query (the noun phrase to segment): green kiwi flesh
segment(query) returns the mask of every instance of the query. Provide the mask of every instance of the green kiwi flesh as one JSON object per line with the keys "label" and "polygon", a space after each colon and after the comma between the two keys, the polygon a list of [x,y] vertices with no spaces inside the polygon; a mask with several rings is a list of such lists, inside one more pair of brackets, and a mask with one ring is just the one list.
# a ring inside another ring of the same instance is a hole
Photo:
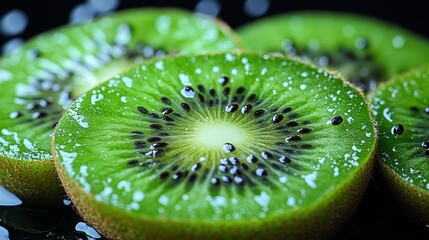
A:
{"label": "green kiwi flesh", "polygon": [[[339,72],[347,79],[364,91],[369,94],[375,89],[377,83],[388,80],[392,76],[425,63],[429,61],[429,40],[400,26],[382,20],[367,16],[344,12],[324,11],[311,11],[288,12],[274,16],[267,17],[248,23],[237,29],[237,32],[242,39],[245,48],[269,52],[275,52],[299,57],[304,60]],[[265,36],[261,41],[261,36]]]}
{"label": "green kiwi flesh", "polygon": [[52,201],[65,193],[60,186],[53,166],[50,144],[50,138],[57,122],[65,109],[82,93],[143,60],[168,54],[181,54],[214,50],[225,50],[234,48],[238,43],[234,34],[227,25],[220,21],[178,9],[143,8],[123,10],[83,24],[64,26],[39,35],[25,43],[23,47],[4,57],[0,60],[1,67],[0,72],[1,105],[0,112],[0,183],[25,200],[37,204],[48,204]]}
{"label": "green kiwi flesh", "polygon": [[381,174],[384,178],[387,185],[393,192],[400,203],[401,208],[415,221],[427,226],[429,225],[429,97],[427,92],[429,88],[429,66],[425,65],[398,76],[379,86],[375,92],[372,102],[372,109],[380,131],[379,156],[379,169]]}
{"label": "green kiwi flesh", "polygon": [[284,57],[247,52],[166,57],[150,60],[100,85],[78,98],[65,113],[55,129],[53,140],[54,161],[60,180],[77,210],[86,220],[109,238],[118,239],[277,239],[281,238],[296,239],[323,238],[333,233],[353,212],[360,200],[372,173],[373,157],[377,141],[375,128],[368,105],[363,96],[356,88],[318,68]]}

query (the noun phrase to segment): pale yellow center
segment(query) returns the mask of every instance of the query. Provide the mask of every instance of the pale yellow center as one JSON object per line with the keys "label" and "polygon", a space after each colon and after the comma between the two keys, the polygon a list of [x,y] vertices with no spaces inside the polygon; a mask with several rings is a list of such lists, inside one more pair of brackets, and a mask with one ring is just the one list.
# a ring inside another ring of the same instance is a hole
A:
{"label": "pale yellow center", "polygon": [[213,123],[207,123],[207,125],[200,125],[196,133],[196,137],[197,143],[202,145],[205,147],[211,147],[219,149],[222,149],[225,143],[230,143],[236,146],[245,141],[248,137],[245,131],[234,124],[226,122],[221,121]]}

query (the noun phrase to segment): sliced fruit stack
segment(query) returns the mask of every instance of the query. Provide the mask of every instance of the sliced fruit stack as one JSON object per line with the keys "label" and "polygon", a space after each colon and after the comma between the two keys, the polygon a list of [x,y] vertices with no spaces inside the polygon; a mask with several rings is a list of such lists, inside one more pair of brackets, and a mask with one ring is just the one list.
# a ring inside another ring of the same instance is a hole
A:
{"label": "sliced fruit stack", "polygon": [[238,29],[247,50],[240,50],[240,40],[224,22],[181,10],[151,8],[122,11],[81,25],[65,26],[40,35],[29,41],[19,50],[1,59],[0,82],[2,107],[0,111],[0,183],[27,201],[39,205],[57,202],[67,195],[81,216],[104,235],[113,239],[317,239],[329,237],[349,219],[360,202],[371,179],[377,155],[379,169],[398,199],[402,200],[413,216],[428,225],[429,174],[428,170],[429,140],[428,130],[429,102],[427,95],[429,72],[426,66],[395,78],[399,74],[429,61],[429,41],[402,28],[368,17],[330,12],[299,12],[260,20]]}

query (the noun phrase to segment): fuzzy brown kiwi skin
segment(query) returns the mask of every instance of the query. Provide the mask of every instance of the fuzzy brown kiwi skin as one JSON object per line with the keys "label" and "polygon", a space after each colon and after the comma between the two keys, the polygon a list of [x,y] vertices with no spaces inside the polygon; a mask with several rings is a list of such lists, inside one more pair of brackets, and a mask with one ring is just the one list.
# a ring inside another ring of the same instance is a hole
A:
{"label": "fuzzy brown kiwi skin", "polygon": [[52,160],[41,160],[27,161],[5,158],[0,156],[0,181],[4,187],[16,194],[26,205],[47,208],[60,207],[62,204],[62,200],[66,195],[64,189],[60,186],[57,174]]}
{"label": "fuzzy brown kiwi skin", "polygon": [[[364,196],[369,183],[374,175],[374,168],[378,145],[378,130],[368,103],[365,99],[373,127],[375,138],[371,153],[367,160],[362,162],[362,164],[350,178],[345,181],[326,197],[317,205],[310,206],[304,210],[297,210],[288,215],[284,214],[261,221],[254,221],[250,220],[241,222],[227,221],[214,223],[202,222],[197,224],[193,223],[162,218],[156,219],[144,219],[130,212],[122,211],[104,203],[97,201],[94,196],[85,192],[77,182],[67,177],[67,172],[60,162],[54,149],[55,131],[51,140],[51,144],[55,168],[60,178],[61,183],[79,215],[106,237],[119,240],[140,239],[156,240],[161,239],[208,239],[301,239],[305,240],[312,239],[326,239],[337,231],[352,217]],[[342,79],[345,85],[353,87],[364,99],[362,91]],[[230,234],[225,237],[225,233]]]}
{"label": "fuzzy brown kiwi skin", "polygon": [[404,214],[407,217],[412,221],[419,225],[426,228],[429,224],[429,192],[426,190],[424,190],[417,186],[411,184],[383,163],[380,157],[377,157],[376,166],[376,174],[381,177],[387,192],[392,198],[395,203]]}
{"label": "fuzzy brown kiwi skin", "polygon": [[[287,239],[324,239],[332,235],[352,216],[363,197],[369,182],[372,177],[375,151],[372,155],[349,181],[341,186],[319,205],[311,208],[319,208],[304,212],[310,214],[304,215],[299,211],[293,213],[300,224],[295,223],[295,217],[291,217],[287,221],[285,216],[279,216],[265,222],[247,222],[242,225],[232,222],[226,222],[215,226],[202,222],[197,225],[184,222],[164,219],[158,219],[153,221],[149,219],[137,220],[137,215],[132,222],[124,213],[110,206],[96,201],[94,197],[84,192],[76,181],[61,181],[64,187],[80,216],[107,237],[113,239],[173,239],[179,236],[184,239],[226,239],[222,232],[232,232],[236,235],[230,239],[284,239],[287,235]],[[55,166],[60,176],[67,173],[54,155]],[[213,231],[213,227],[224,228],[223,230]],[[187,223],[192,230],[185,230],[190,228],[184,227]],[[256,232],[255,229],[264,229]],[[343,212],[339,216],[337,212]],[[142,228],[145,231],[142,236]]]}

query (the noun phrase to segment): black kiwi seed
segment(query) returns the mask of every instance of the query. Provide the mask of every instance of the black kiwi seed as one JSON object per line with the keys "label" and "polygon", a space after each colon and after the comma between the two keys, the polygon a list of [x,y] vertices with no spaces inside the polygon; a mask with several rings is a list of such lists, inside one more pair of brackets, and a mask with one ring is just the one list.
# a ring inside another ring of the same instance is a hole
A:
{"label": "black kiwi seed", "polygon": [[223,90],[223,94],[226,96],[230,93],[230,89],[231,88],[227,87]]}
{"label": "black kiwi seed", "polygon": [[158,148],[162,148],[168,146],[168,143],[164,142],[155,142],[157,143],[153,143],[150,147],[151,149]]}
{"label": "black kiwi seed", "polygon": [[169,172],[164,171],[164,173],[163,171],[160,175],[160,179],[165,179],[169,176]]}
{"label": "black kiwi seed", "polygon": [[145,108],[141,106],[138,106],[137,109],[140,113],[147,114],[148,114],[148,110]]}
{"label": "black kiwi seed", "polygon": [[149,113],[149,117],[158,119],[159,118],[160,118],[158,114],[154,113]]}
{"label": "black kiwi seed", "polygon": [[244,163],[241,165],[244,170],[248,170],[249,168],[250,167],[246,164]]}
{"label": "black kiwi seed", "polygon": [[197,175],[198,174],[194,173],[190,175],[188,179],[189,182],[194,182],[196,180],[197,176]]}
{"label": "black kiwi seed", "polygon": [[233,165],[238,165],[240,163],[238,159],[237,158],[233,156],[234,157],[230,157],[229,160],[229,162]]}
{"label": "black kiwi seed", "polygon": [[279,162],[284,163],[291,163],[291,159],[288,157],[284,156],[280,156],[279,158]]}
{"label": "black kiwi seed", "polygon": [[267,176],[268,175],[265,169],[261,168],[257,168],[255,172],[257,176]]}
{"label": "black kiwi seed", "polygon": [[217,178],[213,178],[209,181],[214,185],[219,185],[220,184],[220,180]]}
{"label": "black kiwi seed", "polygon": [[229,78],[225,76],[221,77],[218,79],[218,81],[222,86],[226,85],[229,81]]}
{"label": "black kiwi seed", "polygon": [[26,109],[29,110],[34,110],[39,108],[41,106],[39,104],[35,103],[30,103],[26,105]]}
{"label": "black kiwi seed", "polygon": [[228,152],[233,152],[235,149],[234,145],[233,145],[230,143],[225,143],[223,146],[224,151],[230,153]]}
{"label": "black kiwi seed", "polygon": [[144,133],[140,131],[132,131],[131,133],[135,135],[143,135]]}
{"label": "black kiwi seed", "polygon": [[181,104],[182,108],[186,111],[189,112],[191,109],[189,104],[184,102],[182,103]]}
{"label": "black kiwi seed", "polygon": [[243,178],[236,176],[234,178],[234,182],[239,185],[243,185],[245,181],[244,180]]}
{"label": "black kiwi seed", "polygon": [[193,98],[195,94],[195,93],[194,89],[190,86],[185,86],[182,91],[182,95],[187,98]]}
{"label": "black kiwi seed", "polygon": [[281,112],[284,113],[288,113],[292,111],[292,108],[291,107],[287,107]]}
{"label": "black kiwi seed", "polygon": [[171,100],[170,99],[166,97],[162,97],[161,100],[162,102],[168,105],[171,105]]}
{"label": "black kiwi seed", "polygon": [[192,165],[191,170],[191,171],[195,171],[201,168],[201,164],[200,163],[196,163]]}
{"label": "black kiwi seed", "polygon": [[220,158],[220,163],[226,165],[228,165],[228,160],[226,158],[222,158],[221,160]]}
{"label": "black kiwi seed", "polygon": [[264,150],[261,154],[261,155],[265,160],[270,159],[274,156],[270,153],[265,151]]}
{"label": "black kiwi seed", "polygon": [[9,115],[10,119],[15,119],[23,115],[22,114],[22,113],[18,111],[13,111],[15,112],[11,112]]}
{"label": "black kiwi seed", "polygon": [[136,149],[141,149],[146,147],[145,142],[143,141],[136,141],[135,140],[134,145]]}
{"label": "black kiwi seed", "polygon": [[425,148],[429,148],[429,141],[424,141],[426,142],[422,142],[422,147]]}
{"label": "black kiwi seed", "polygon": [[161,141],[161,138],[159,137],[154,136],[156,137],[149,137],[147,140],[147,141],[153,143],[151,142],[156,142]]}
{"label": "black kiwi seed", "polygon": [[222,165],[219,165],[218,169],[222,172],[227,172],[228,169],[226,165],[220,164]]}
{"label": "black kiwi seed", "polygon": [[247,162],[252,163],[256,163],[258,160],[254,155],[250,155],[246,158]]}
{"label": "black kiwi seed", "polygon": [[302,145],[301,144],[301,148],[305,149],[309,149],[312,148],[312,145],[307,143]]}
{"label": "black kiwi seed", "polygon": [[151,124],[148,126],[152,129],[154,129],[158,130],[162,128],[164,126],[160,124]]}
{"label": "black kiwi seed", "polygon": [[255,117],[258,117],[265,113],[265,110],[263,109],[259,109],[255,111],[254,114]]}
{"label": "black kiwi seed", "polygon": [[412,106],[411,105],[410,110],[414,112],[418,112],[418,108],[414,106]]}
{"label": "black kiwi seed", "polygon": [[248,113],[253,107],[251,104],[248,104],[244,106],[241,108],[241,113],[244,114]]}
{"label": "black kiwi seed", "polygon": [[252,94],[248,96],[247,100],[250,102],[254,101],[256,98],[256,94]]}
{"label": "black kiwi seed", "polygon": [[404,128],[402,124],[398,124],[394,126],[393,126],[391,130],[392,133],[396,135],[399,135],[403,133],[404,132]]}
{"label": "black kiwi seed", "polygon": [[284,116],[280,114],[276,114],[278,115],[274,115],[272,121],[273,123],[277,123],[281,122],[284,118]]}
{"label": "black kiwi seed", "polygon": [[240,106],[236,103],[232,103],[231,105],[225,107],[225,111],[229,113],[231,112],[235,112],[239,107]]}
{"label": "black kiwi seed", "polygon": [[205,102],[205,99],[203,95],[199,93],[198,92],[197,96],[200,102],[203,103]]}
{"label": "black kiwi seed", "polygon": [[168,116],[163,116],[162,119],[166,121],[170,122],[174,121],[174,119]]}
{"label": "black kiwi seed", "polygon": [[307,128],[299,128],[297,131],[298,134],[305,134],[311,132],[311,129]]}
{"label": "black kiwi seed", "polygon": [[229,171],[230,174],[233,175],[241,175],[241,173],[238,168],[237,166],[233,166]]}
{"label": "black kiwi seed", "polygon": [[294,127],[299,125],[298,122],[294,121],[291,121],[287,122],[285,126],[288,127]]}
{"label": "black kiwi seed", "polygon": [[163,108],[162,110],[162,114],[169,114],[173,112],[173,109],[171,108]]}
{"label": "black kiwi seed", "polygon": [[238,94],[242,94],[245,90],[246,89],[242,86],[241,86],[237,88],[236,93]]}
{"label": "black kiwi seed", "polygon": [[425,152],[425,155],[428,156],[429,156],[429,150],[428,148]]}
{"label": "black kiwi seed", "polygon": [[290,136],[286,138],[285,139],[286,142],[294,142],[301,141],[301,137],[297,135],[292,135],[294,136]]}
{"label": "black kiwi seed", "polygon": [[335,116],[331,118],[331,124],[334,125],[338,125],[342,123],[343,122],[343,118],[340,116]]}
{"label": "black kiwi seed", "polygon": [[209,91],[210,94],[213,98],[216,94],[216,92],[212,87]]}
{"label": "black kiwi seed", "polygon": [[226,182],[224,183],[229,183],[233,180],[228,176],[225,175],[221,177],[222,181]]}
{"label": "black kiwi seed", "polygon": [[210,108],[211,107],[214,105],[214,100],[210,99],[207,104]]}
{"label": "black kiwi seed", "polygon": [[180,172],[176,172],[172,177],[172,179],[176,181],[180,180],[183,176],[183,173],[179,171]]}
{"label": "black kiwi seed", "polygon": [[205,89],[203,85],[198,85],[197,88],[201,93],[205,93]]}
{"label": "black kiwi seed", "polygon": [[138,165],[139,161],[135,159],[128,161],[127,164],[129,167],[133,167]]}
{"label": "black kiwi seed", "polygon": [[47,115],[47,113],[45,112],[36,112],[32,114],[32,118],[36,119],[46,117]]}

